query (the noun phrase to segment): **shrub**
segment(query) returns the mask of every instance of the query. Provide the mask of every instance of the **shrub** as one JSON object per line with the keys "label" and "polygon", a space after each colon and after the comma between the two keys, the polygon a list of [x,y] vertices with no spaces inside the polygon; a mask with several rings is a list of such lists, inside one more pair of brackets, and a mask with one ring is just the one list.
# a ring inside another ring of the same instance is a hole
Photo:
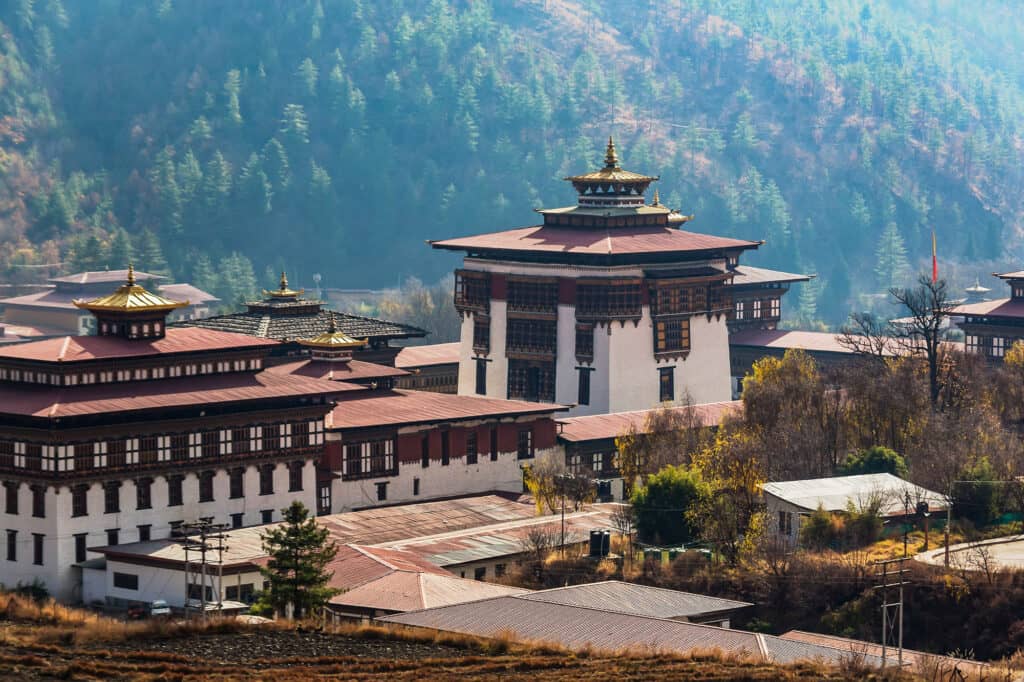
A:
{"label": "shrub", "polygon": [[819,551],[836,546],[841,538],[843,529],[842,520],[820,505],[813,513],[805,519],[800,528],[800,542],[805,547]]}
{"label": "shrub", "polygon": [[880,446],[874,446],[848,455],[843,465],[839,467],[839,475],[848,475],[883,473],[889,473],[902,478],[906,478],[908,471],[904,458],[896,452],[888,448]]}
{"label": "shrub", "polygon": [[647,479],[647,483],[633,492],[632,502],[636,517],[636,524],[639,538],[643,541],[657,544],[676,545],[691,541],[698,535],[688,512],[699,507],[699,503],[709,495],[708,487],[698,473],[683,466],[669,465]]}

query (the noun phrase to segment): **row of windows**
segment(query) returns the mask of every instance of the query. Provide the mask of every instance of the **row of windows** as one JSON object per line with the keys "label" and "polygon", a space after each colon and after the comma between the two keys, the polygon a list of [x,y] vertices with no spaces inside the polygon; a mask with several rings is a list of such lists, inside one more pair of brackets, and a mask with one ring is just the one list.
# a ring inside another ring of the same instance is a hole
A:
{"label": "row of windows", "polygon": [[395,455],[395,438],[386,438],[346,444],[343,465],[343,479],[354,479],[397,474],[397,469]]}
{"label": "row of windows", "polygon": [[588,471],[598,474],[612,474],[618,472],[618,452],[594,452],[585,456],[579,453],[566,454],[566,465],[570,472],[576,474]]}
{"label": "row of windows", "polygon": [[967,352],[984,354],[990,357],[1001,358],[1005,355],[1006,348],[1013,344],[1014,339],[1010,339],[1003,337],[991,337],[972,335],[966,335],[965,340],[965,344]]}
{"label": "row of windows", "polygon": [[149,367],[64,374],[5,367],[0,367],[0,380],[61,386],[71,386],[170,378],[208,374],[261,369],[262,359],[237,360],[201,363],[192,363],[181,365]]}
{"label": "row of windows", "polygon": [[56,446],[0,440],[0,467],[41,471],[78,471],[163,462],[175,462],[276,450],[283,448],[299,448],[323,444],[323,421],[317,421],[241,427],[200,432],[150,436]]}
{"label": "row of windows", "polygon": [[457,309],[461,311],[468,309],[488,311],[490,301],[490,278],[488,273],[458,270],[456,272],[454,302]]}
{"label": "row of windows", "polygon": [[557,313],[558,297],[558,284],[556,280],[545,278],[532,278],[528,279],[510,278],[508,282],[507,309],[514,312]]}
{"label": "row of windows", "polygon": [[642,293],[640,281],[611,281],[598,283],[581,282],[576,285],[576,317],[580,319],[597,318],[626,318],[639,317],[642,313]]}
{"label": "row of windows", "polygon": [[[32,541],[33,565],[44,565],[44,550],[45,534],[31,533]],[[7,561],[17,561],[19,538],[18,540],[19,531],[8,529],[6,532],[6,557]]]}
{"label": "row of windows", "polygon": [[508,352],[534,354],[553,354],[557,352],[557,323],[552,320],[540,320],[508,318],[506,342]]}
{"label": "row of windows", "polygon": [[734,319],[741,320],[747,319],[748,309],[747,303],[749,303],[749,313],[750,319],[778,319],[781,315],[781,306],[779,298],[772,298],[763,300],[757,299],[750,301],[736,301],[734,308]]}
{"label": "row of windows", "polygon": [[[121,491],[122,481],[111,481],[103,484],[104,514],[120,513],[122,509]],[[71,488],[71,517],[80,517],[89,515],[88,498],[89,485],[76,485]],[[152,509],[152,478],[140,478],[135,480],[135,510]],[[168,506],[183,506],[183,475],[171,475],[166,478]],[[5,494],[5,513],[12,515],[19,515],[19,483],[7,481],[2,484]],[[213,502],[215,471],[208,470],[199,473],[199,502]],[[236,499],[244,497],[245,468],[229,469],[229,498]],[[259,467],[259,495],[269,495],[274,493],[273,473],[275,464],[264,464]],[[304,461],[295,461],[288,464],[289,492],[303,491],[303,475]],[[46,488],[42,486],[30,486],[32,498],[32,517],[42,518],[46,517],[45,500]]]}

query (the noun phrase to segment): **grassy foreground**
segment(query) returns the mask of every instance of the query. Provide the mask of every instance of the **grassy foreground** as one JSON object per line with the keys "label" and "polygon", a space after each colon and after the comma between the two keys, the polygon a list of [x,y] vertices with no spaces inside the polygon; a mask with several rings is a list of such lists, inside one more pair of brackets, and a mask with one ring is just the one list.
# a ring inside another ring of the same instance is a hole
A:
{"label": "grassy foreground", "polygon": [[715,651],[695,652],[687,656],[667,656],[641,651],[571,653],[549,645],[513,642],[513,638],[483,639],[412,629],[357,625],[321,630],[306,623],[251,626],[229,619],[187,623],[155,622],[126,623],[48,602],[41,605],[18,595],[0,594],[0,679],[39,680],[272,680],[276,682],[317,678],[415,680],[638,680],[656,678],[667,680],[767,681],[772,680],[911,680],[910,676],[856,669],[832,670],[811,663],[788,666],[774,666],[727,656]]}

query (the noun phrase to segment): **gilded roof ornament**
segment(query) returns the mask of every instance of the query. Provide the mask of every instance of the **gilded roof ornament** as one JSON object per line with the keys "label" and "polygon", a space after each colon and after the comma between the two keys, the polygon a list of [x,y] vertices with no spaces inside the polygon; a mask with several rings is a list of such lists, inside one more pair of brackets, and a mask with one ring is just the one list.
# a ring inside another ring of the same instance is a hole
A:
{"label": "gilded roof ornament", "polygon": [[606,151],[604,167],[596,171],[576,176],[569,176],[564,179],[573,183],[577,190],[581,192],[592,190],[594,185],[606,186],[613,185],[623,189],[627,188],[634,193],[642,193],[651,182],[658,180],[658,176],[649,176],[622,169],[619,163],[619,159],[613,139],[610,135]]}
{"label": "gilded roof ornament", "polygon": [[296,290],[289,289],[287,277],[285,271],[282,271],[279,283],[279,289],[270,291],[263,289],[264,298],[297,298],[304,294],[304,289]]}
{"label": "gilded roof ornament", "polygon": [[653,200],[651,205],[654,206],[660,206],[660,199],[658,190],[657,187],[654,191]]}
{"label": "gilded roof ornament", "polygon": [[300,345],[315,348],[335,350],[362,348],[368,344],[368,339],[365,338],[361,340],[355,339],[338,330],[334,312],[330,312],[328,331],[315,337],[308,339],[302,339],[296,340]]}
{"label": "gilded roof ornament", "polygon": [[73,302],[76,307],[94,312],[166,312],[189,305],[188,301],[175,301],[150,292],[142,286],[137,284],[133,264],[129,263],[126,283],[111,294],[88,301],[74,300]]}
{"label": "gilded roof ornament", "polygon": [[619,162],[612,135],[609,135],[608,144],[606,149],[605,166],[608,169],[619,169]]}

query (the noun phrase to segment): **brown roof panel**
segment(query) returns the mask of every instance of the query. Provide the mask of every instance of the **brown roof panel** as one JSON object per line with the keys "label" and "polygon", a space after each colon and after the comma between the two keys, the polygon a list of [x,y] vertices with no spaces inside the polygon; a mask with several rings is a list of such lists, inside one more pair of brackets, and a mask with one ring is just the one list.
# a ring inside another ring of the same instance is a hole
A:
{"label": "brown roof panel", "polygon": [[612,580],[535,591],[522,597],[526,599],[575,606],[589,607],[644,616],[664,618],[683,618],[698,619],[703,616],[739,610],[753,604],[705,595]]}
{"label": "brown roof panel", "polygon": [[409,390],[397,389],[380,394],[369,395],[356,400],[341,400],[329,417],[327,428],[340,429],[471,419],[477,418],[551,413],[566,410],[565,406],[549,403],[540,403]]}
{"label": "brown roof panel", "polygon": [[802,282],[809,281],[811,276],[772,270],[746,265],[739,265],[734,268],[734,277],[731,285],[737,286],[770,283],[780,282],[778,283]]}
{"label": "brown roof panel", "polygon": [[[65,276],[51,278],[47,281],[54,283],[79,284],[91,284],[114,283],[120,285],[126,280],[128,273],[127,268],[117,270],[87,271]],[[137,271],[133,274],[138,281],[148,281],[167,280],[165,276]]]}
{"label": "brown roof panel", "polygon": [[165,337],[152,340],[132,340],[110,336],[66,336],[36,341],[0,349],[0,359],[19,359],[49,362],[69,362],[162,355],[184,353],[275,346],[278,342],[274,340],[255,338],[247,335],[196,328],[167,328]]}
{"label": "brown roof panel", "polygon": [[330,601],[331,605],[395,612],[403,612],[525,593],[526,589],[455,577],[445,571],[417,571],[397,570],[386,574],[334,597]]}
{"label": "brown roof panel", "polygon": [[1024,317],[1024,300],[1008,298],[994,300],[962,305],[955,308],[952,312],[956,315],[968,315],[1019,318]]}
{"label": "brown roof panel", "polygon": [[[642,432],[648,415],[663,407],[646,410],[562,418],[557,420],[561,428],[559,438],[564,441],[574,442],[614,438],[627,432],[632,427]],[[666,408],[684,415],[687,410],[692,412],[695,422],[703,426],[717,426],[724,417],[742,410],[742,401],[725,401],[697,405]]]}
{"label": "brown roof panel", "polygon": [[308,359],[279,365],[268,366],[267,371],[282,374],[287,374],[338,381],[354,381],[403,376],[407,376],[409,372],[395,367],[356,360],[350,360],[346,362],[335,362]]}
{"label": "brown roof panel", "polygon": [[685,231],[670,227],[651,227],[596,229],[580,229],[546,226],[527,227],[478,235],[430,242],[434,248],[467,251],[501,251],[580,255],[634,255],[676,252],[695,252],[724,249],[741,249],[756,248],[760,243]]}
{"label": "brown roof panel", "polygon": [[[903,661],[921,673],[934,673],[937,668],[947,673],[955,669],[963,673],[969,673],[981,676],[990,670],[990,665],[986,663],[907,649],[903,649]],[[792,630],[783,634],[779,638],[783,640],[813,644],[838,649],[854,655],[869,655],[881,657],[882,645],[871,642],[796,630]],[[896,652],[892,648],[888,653],[890,663],[896,659]]]}
{"label": "brown roof panel", "polygon": [[460,359],[460,342],[455,342],[446,343],[404,347],[400,350],[395,359],[395,366],[402,368],[413,368],[449,364],[458,364]]}
{"label": "brown roof panel", "polygon": [[732,346],[738,345],[785,349],[795,348],[809,351],[828,352],[850,354],[854,351],[838,342],[840,337],[833,333],[785,330],[765,330],[749,328],[739,330],[730,334],[728,343]]}
{"label": "brown roof panel", "polygon": [[345,383],[275,374],[264,371],[257,373],[240,372],[169,379],[57,387],[26,384],[0,384],[0,413],[46,418],[55,418],[106,413],[119,413],[148,409],[158,409],[212,403],[225,403],[286,397],[329,395],[349,391],[366,390],[363,386]]}

